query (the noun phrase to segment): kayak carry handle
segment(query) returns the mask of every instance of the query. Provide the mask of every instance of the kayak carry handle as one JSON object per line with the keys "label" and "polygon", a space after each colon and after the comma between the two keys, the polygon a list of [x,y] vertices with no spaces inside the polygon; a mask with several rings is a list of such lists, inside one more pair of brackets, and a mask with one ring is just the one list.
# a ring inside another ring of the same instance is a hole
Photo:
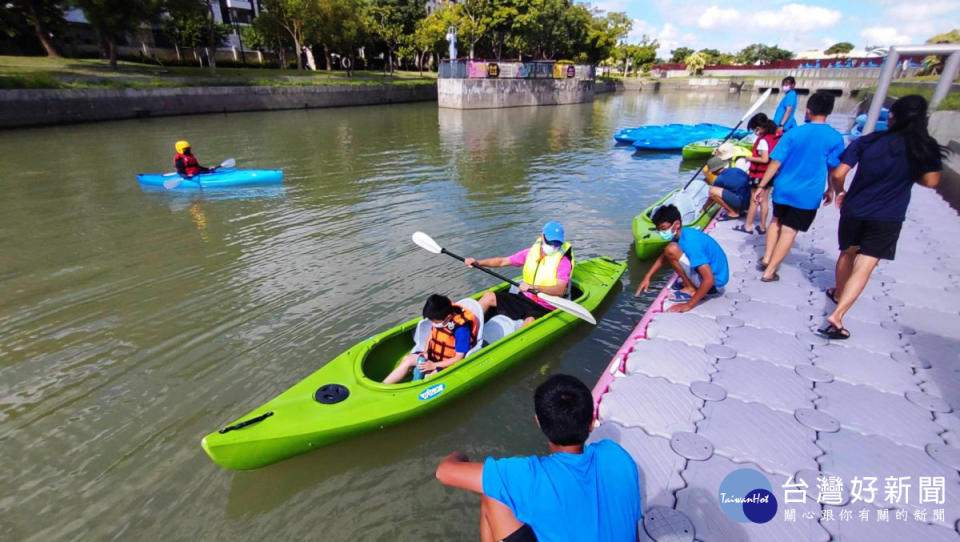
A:
{"label": "kayak carry handle", "polygon": [[238,423],[224,428],[218,431],[219,434],[224,434],[228,432],[233,430],[237,430],[260,422],[270,417],[274,414],[271,410],[262,415]]}

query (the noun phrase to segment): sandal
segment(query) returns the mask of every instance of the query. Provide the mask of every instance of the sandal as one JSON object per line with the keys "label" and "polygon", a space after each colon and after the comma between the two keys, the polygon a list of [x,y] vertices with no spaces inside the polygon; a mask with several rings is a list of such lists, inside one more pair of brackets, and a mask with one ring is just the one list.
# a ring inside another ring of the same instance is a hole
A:
{"label": "sandal", "polygon": [[670,301],[681,303],[689,302],[692,298],[692,295],[680,291],[676,291]]}
{"label": "sandal", "polygon": [[747,230],[744,225],[738,225],[733,228],[734,231],[737,231],[745,233],[751,236],[754,232],[754,230]]}
{"label": "sandal", "polygon": [[774,282],[779,281],[780,277],[777,273],[774,273],[772,277],[770,278],[761,277],[761,282]]}
{"label": "sandal", "polygon": [[761,272],[765,270],[768,265],[768,264],[761,261],[756,266],[756,270]]}
{"label": "sandal", "polygon": [[758,230],[759,234],[764,235],[766,234],[766,228],[764,227],[759,227],[758,225],[757,232]]}
{"label": "sandal", "polygon": [[829,299],[835,304],[839,303],[836,297],[835,298],[836,288],[829,288],[824,292],[828,299]]}
{"label": "sandal", "polygon": [[844,328],[839,328],[832,324],[830,324],[825,328],[819,329],[818,333],[830,339],[837,340],[844,340],[849,339],[851,335],[849,331]]}
{"label": "sandal", "polygon": [[719,216],[716,218],[716,222],[724,222],[729,221],[736,220],[741,218],[741,216],[732,217],[726,214]]}

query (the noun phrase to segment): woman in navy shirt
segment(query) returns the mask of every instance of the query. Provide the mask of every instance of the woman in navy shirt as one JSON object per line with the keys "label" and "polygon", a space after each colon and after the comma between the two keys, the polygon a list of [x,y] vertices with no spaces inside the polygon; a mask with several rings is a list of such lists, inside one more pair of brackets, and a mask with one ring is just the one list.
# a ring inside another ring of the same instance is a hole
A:
{"label": "woman in navy shirt", "polygon": [[[914,182],[932,188],[939,184],[943,150],[927,131],[927,101],[919,95],[909,95],[897,100],[890,108],[889,131],[875,132],[851,142],[841,157],[841,163],[831,174],[831,189],[836,195],[836,205],[841,211],[838,233],[840,254],[836,266],[836,286],[826,291],[827,296],[838,305],[827,319],[827,326],[818,332],[832,339],[847,339],[851,333],[843,327],[843,318],[861,293],[880,259],[894,260],[896,246]],[[857,164],[858,168],[848,192],[843,190],[847,173]]]}

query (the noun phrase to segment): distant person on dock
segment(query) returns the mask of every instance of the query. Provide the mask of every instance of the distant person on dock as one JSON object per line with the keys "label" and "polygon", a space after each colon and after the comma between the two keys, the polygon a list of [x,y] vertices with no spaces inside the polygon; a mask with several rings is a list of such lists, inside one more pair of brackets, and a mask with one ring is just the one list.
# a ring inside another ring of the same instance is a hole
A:
{"label": "distant person on dock", "polygon": [[[835,286],[825,293],[837,306],[827,320],[827,326],[817,331],[831,339],[847,339],[851,334],[843,325],[843,317],[859,297],[880,259],[894,260],[896,246],[909,202],[913,183],[932,188],[939,184],[943,150],[927,131],[927,101],[919,95],[910,95],[898,99],[890,108],[889,129],[883,132],[875,132],[852,141],[841,157],[841,164],[831,173],[831,189],[836,195],[835,200],[841,214],[838,231],[839,254],[835,271]],[[856,166],[857,170],[848,192],[844,190],[845,179],[849,171]]]}
{"label": "distant person on dock", "polygon": [[201,166],[195,156],[193,155],[191,146],[188,141],[182,140],[175,143],[175,147],[176,153],[174,161],[177,173],[182,177],[190,178],[200,173],[208,173],[212,169]]}
{"label": "distant person on dock", "polygon": [[807,231],[815,218],[821,199],[827,206],[832,200],[832,190],[825,190],[828,172],[839,165],[844,144],[842,135],[826,123],[827,116],[833,111],[834,97],[828,93],[818,91],[808,99],[806,108],[807,122],[784,134],[770,155],[770,162],[754,194],[754,200],[758,205],[763,201],[775,175],[777,179],[773,192],[773,219],[767,229],[765,253],[757,269],[763,271],[761,281],[768,282],[780,280],[776,270],[789,253],[798,233]]}
{"label": "distant person on dock", "polygon": [[564,227],[558,222],[551,221],[544,225],[542,232],[531,247],[508,256],[482,259],[465,258],[465,263],[469,268],[476,264],[486,267],[503,267],[508,266],[523,267],[523,279],[520,285],[520,292],[512,293],[505,290],[495,293],[487,292],[481,297],[480,303],[486,313],[494,307],[498,314],[503,314],[510,318],[523,320],[524,326],[555,309],[554,307],[530,293],[531,289],[550,295],[561,297],[567,295],[574,263],[574,254],[571,244],[565,241]]}
{"label": "distant person on dock", "polygon": [[450,298],[434,293],[427,300],[423,309],[423,317],[432,323],[431,332],[424,351],[411,353],[404,357],[399,364],[382,382],[388,384],[397,383],[404,379],[410,371],[414,371],[413,380],[419,380],[434,374],[463,360],[472,348],[477,344],[480,319],[483,315],[474,315],[467,309],[451,302]]}
{"label": "distant person on dock", "polygon": [[773,121],[776,126],[776,134],[780,135],[796,127],[795,112],[797,108],[797,93],[795,89],[796,82],[793,76],[787,76],[782,80],[781,89],[783,96],[778,104]]}
{"label": "distant person on dock", "polygon": [[714,184],[709,189],[709,197],[704,209],[712,203],[718,203],[726,212],[730,219],[740,218],[740,213],[746,210],[749,204],[750,197],[749,178],[747,173],[737,167],[730,167],[729,162],[718,156],[714,156],[708,160],[706,168],[715,176]]}
{"label": "distant person on dock", "polygon": [[666,263],[680,276],[683,285],[672,300],[681,302],[670,307],[667,312],[686,312],[692,309],[702,300],[709,295],[718,295],[729,279],[729,270],[726,256],[720,245],[710,236],[694,228],[683,228],[680,212],[674,205],[665,205],[657,208],[652,217],[656,232],[668,243],[663,252],[649,269],[636,291],[637,297],[649,289],[651,278]]}
{"label": "distant person on dock", "polygon": [[748,173],[751,190],[750,204],[744,225],[734,228],[745,233],[753,233],[754,222],[759,206],[760,212],[760,223],[757,229],[761,234],[765,234],[769,213],[769,190],[759,204],[755,201],[756,190],[766,170],[770,160],[770,153],[776,146],[780,138],[777,134],[776,124],[763,113],[759,113],[753,116],[748,123],[748,129],[753,131],[757,138],[752,146],[752,156],[745,158],[750,164]]}
{"label": "distant person on dock", "polygon": [[629,454],[617,443],[607,439],[584,446],[592,426],[594,405],[590,390],[580,380],[568,375],[557,374],[550,377],[536,389],[534,398],[535,420],[547,439],[550,455],[495,459],[489,456],[483,463],[470,461],[466,455],[455,451],[442,460],[436,469],[436,477],[442,484],[481,493],[480,533],[482,542],[505,541],[514,542],[537,541],[541,542],[578,541],[607,542],[636,541],[639,522],[642,516],[637,465]]}

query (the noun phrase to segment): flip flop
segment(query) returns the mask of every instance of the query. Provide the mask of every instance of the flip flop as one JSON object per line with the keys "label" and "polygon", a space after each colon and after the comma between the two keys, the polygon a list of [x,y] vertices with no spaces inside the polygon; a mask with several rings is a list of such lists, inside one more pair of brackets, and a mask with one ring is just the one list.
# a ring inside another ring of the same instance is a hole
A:
{"label": "flip flop", "polygon": [[749,235],[751,235],[755,232],[752,230],[747,230],[743,224],[736,226],[732,230],[737,231],[745,233]]}
{"label": "flip flop", "polygon": [[827,288],[829,289],[825,290],[825,294],[834,304],[838,304],[838,301],[835,296],[836,290],[835,288]]}
{"label": "flip flop", "polygon": [[851,335],[849,331],[844,328],[837,328],[834,324],[830,324],[825,328],[819,329],[818,333],[832,340],[844,340],[849,339]]}
{"label": "flip flop", "polygon": [[766,264],[761,261],[756,266],[756,270],[759,271],[765,271],[765,270],[768,265],[769,264]]}
{"label": "flip flop", "polygon": [[766,231],[766,229],[764,226],[763,228],[759,227],[758,226],[757,230],[761,235],[765,235]]}
{"label": "flip flop", "polygon": [[670,300],[675,302],[682,303],[689,301],[692,297],[691,295],[681,291],[677,291]]}
{"label": "flip flop", "polygon": [[716,218],[716,222],[724,222],[728,221],[737,220],[741,218],[739,215],[735,217],[731,217],[725,214]]}
{"label": "flip flop", "polygon": [[761,277],[761,282],[774,282],[779,281],[780,277],[777,273],[773,273],[775,274],[770,278]]}

